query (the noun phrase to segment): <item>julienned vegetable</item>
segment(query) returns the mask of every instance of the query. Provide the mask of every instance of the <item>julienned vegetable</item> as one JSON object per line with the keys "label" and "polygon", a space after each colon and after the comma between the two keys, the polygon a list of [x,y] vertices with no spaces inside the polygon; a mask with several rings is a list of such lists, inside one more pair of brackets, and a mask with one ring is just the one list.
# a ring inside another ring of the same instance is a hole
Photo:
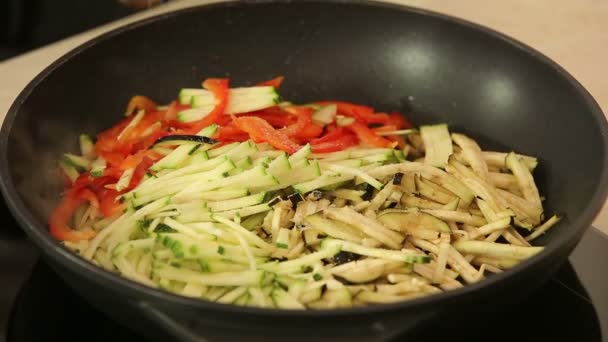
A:
{"label": "julienned vegetable", "polygon": [[80,136],[81,154],[66,154],[59,163],[66,177],[66,192],[49,219],[50,233],[81,256],[106,269],[143,284],[187,296],[229,304],[288,309],[326,309],[377,304],[411,299],[483,280],[489,273],[498,273],[542,251],[542,247],[530,246],[530,242],[559,222],[558,215],[544,220],[542,201],[532,175],[538,160],[521,154],[484,151],[471,137],[450,132],[446,124],[425,125],[416,130],[398,114],[376,113],[373,108],[339,101],[323,101],[308,105],[278,103],[277,89],[283,78],[277,78],[249,88],[230,88],[227,79],[207,79],[201,89],[182,88],[176,101],[162,108],[141,95],[130,100],[124,120],[98,135],[95,142],[86,135]]}

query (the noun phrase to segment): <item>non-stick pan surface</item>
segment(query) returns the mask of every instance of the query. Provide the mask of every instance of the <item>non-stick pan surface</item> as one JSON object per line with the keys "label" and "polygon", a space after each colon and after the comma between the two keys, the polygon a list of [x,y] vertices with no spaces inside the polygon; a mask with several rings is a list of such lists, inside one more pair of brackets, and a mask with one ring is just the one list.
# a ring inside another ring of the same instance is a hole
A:
{"label": "non-stick pan surface", "polygon": [[[497,310],[500,303],[514,302],[547,280],[572,250],[606,198],[607,176],[607,126],[604,116],[590,95],[563,69],[539,53],[498,33],[460,20],[415,9],[372,2],[318,1],[279,2],[251,1],[207,5],[156,17],[115,30],[80,46],[51,65],[27,86],[12,106],[3,125],[0,140],[0,184],[7,202],[23,229],[42,250],[47,260],[82,296],[129,326],[148,333],[159,326],[183,338],[195,338],[187,332],[205,322],[258,336],[291,336],[292,341],[305,336],[302,332],[320,336],[387,336],[393,328],[408,329],[408,325],[436,318],[438,313],[457,314]],[[145,94],[161,102],[171,101],[180,87],[197,86],[204,77],[230,76],[233,85],[246,85],[278,75],[287,76],[280,94],[296,103],[322,99],[339,99],[372,105],[381,111],[401,111],[415,123],[447,122],[452,129],[472,135],[486,148],[512,149],[540,157],[540,165],[535,172],[549,212],[565,213],[566,220],[537,242],[548,245],[544,252],[515,268],[466,288],[412,301],[375,307],[317,312],[291,312],[227,306],[184,298],[136,284],[98,268],[61,247],[47,232],[45,221],[62,188],[53,164],[65,150],[76,150],[77,134],[97,132],[119,119],[127,101],[133,94]],[[149,324],[152,319],[161,325]]]}

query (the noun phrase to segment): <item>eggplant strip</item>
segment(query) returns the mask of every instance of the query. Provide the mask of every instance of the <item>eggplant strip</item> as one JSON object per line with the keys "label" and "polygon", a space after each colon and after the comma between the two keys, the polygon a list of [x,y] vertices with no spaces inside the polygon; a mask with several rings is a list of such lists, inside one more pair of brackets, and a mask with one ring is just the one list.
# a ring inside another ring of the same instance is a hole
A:
{"label": "eggplant strip", "polygon": [[533,256],[543,250],[543,247],[529,247],[515,246],[507,244],[494,243],[490,242],[468,240],[470,241],[458,241],[453,244],[455,249],[463,253],[487,256],[498,258],[505,258],[522,260]]}
{"label": "eggplant strip", "polygon": [[464,156],[468,163],[476,174],[482,179],[488,181],[489,179],[489,174],[488,167],[485,160],[483,158],[482,151],[478,144],[473,140],[462,134],[454,133],[451,135],[452,139],[457,145],[461,147]]}
{"label": "eggplant strip", "polygon": [[[489,151],[483,151],[482,156],[488,165],[491,166],[497,167],[501,169],[507,169],[505,161],[507,157],[508,153]],[[530,156],[518,154],[517,156],[522,159],[527,168],[531,171],[535,169],[538,163],[537,158]]]}

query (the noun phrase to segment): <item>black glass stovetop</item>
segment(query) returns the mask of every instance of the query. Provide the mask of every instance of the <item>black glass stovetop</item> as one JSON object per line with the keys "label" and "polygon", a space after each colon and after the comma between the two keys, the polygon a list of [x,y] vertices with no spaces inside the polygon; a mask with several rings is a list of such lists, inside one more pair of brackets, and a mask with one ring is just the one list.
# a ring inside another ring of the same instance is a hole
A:
{"label": "black glass stovetop", "polygon": [[[44,262],[38,259],[36,250],[17,229],[13,221],[6,222],[6,208],[0,208],[3,222],[0,226],[0,331],[8,342],[37,341],[143,341],[143,338],[89,305],[75,294]],[[468,336],[460,335],[458,340],[477,341],[513,341],[518,340],[533,341],[602,341],[602,332],[608,342],[608,237],[594,228],[589,230],[568,261],[554,278],[528,299],[516,307],[506,311],[496,308],[495,317],[482,325],[471,321]],[[420,337],[425,341],[433,341],[446,335],[438,329]]]}

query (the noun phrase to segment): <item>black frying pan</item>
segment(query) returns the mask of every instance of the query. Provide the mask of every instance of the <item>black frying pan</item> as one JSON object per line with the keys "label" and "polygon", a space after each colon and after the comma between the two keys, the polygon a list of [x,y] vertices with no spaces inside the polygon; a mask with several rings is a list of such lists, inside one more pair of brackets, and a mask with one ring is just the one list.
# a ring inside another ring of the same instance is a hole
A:
{"label": "black frying pan", "polygon": [[[54,268],[83,297],[124,324],[153,337],[171,336],[195,341],[197,335],[252,338],[266,341],[283,335],[292,341],[341,337],[356,340],[385,339],[405,330],[411,333],[439,321],[444,328],[459,317],[472,318],[499,310],[504,303],[515,303],[547,280],[567,257],[606,199],[608,163],[606,156],[608,133],[606,120],[591,96],[563,69],[539,53],[500,34],[460,20],[419,10],[370,2],[297,2],[234,2],[198,7],[142,21],[100,36],[60,58],[28,85],[12,106],[2,127],[0,145],[0,171],[2,191],[14,215]],[[487,148],[509,148],[541,157],[536,174],[549,211],[565,212],[567,219],[538,242],[548,246],[544,252],[509,271],[465,288],[407,302],[373,307],[316,312],[290,312],[229,306],[189,299],[139,285],[104,271],[66,250],[48,235],[45,221],[61,187],[54,171],[54,161],[66,150],[75,150],[78,133],[94,133],[118,120],[130,95],[143,94],[167,103],[182,86],[198,86],[202,78],[229,75],[236,86],[284,74],[287,80],[281,91],[284,97],[299,103],[326,98],[370,104],[381,110],[401,110],[416,123],[448,122],[452,129],[473,135]]]}

